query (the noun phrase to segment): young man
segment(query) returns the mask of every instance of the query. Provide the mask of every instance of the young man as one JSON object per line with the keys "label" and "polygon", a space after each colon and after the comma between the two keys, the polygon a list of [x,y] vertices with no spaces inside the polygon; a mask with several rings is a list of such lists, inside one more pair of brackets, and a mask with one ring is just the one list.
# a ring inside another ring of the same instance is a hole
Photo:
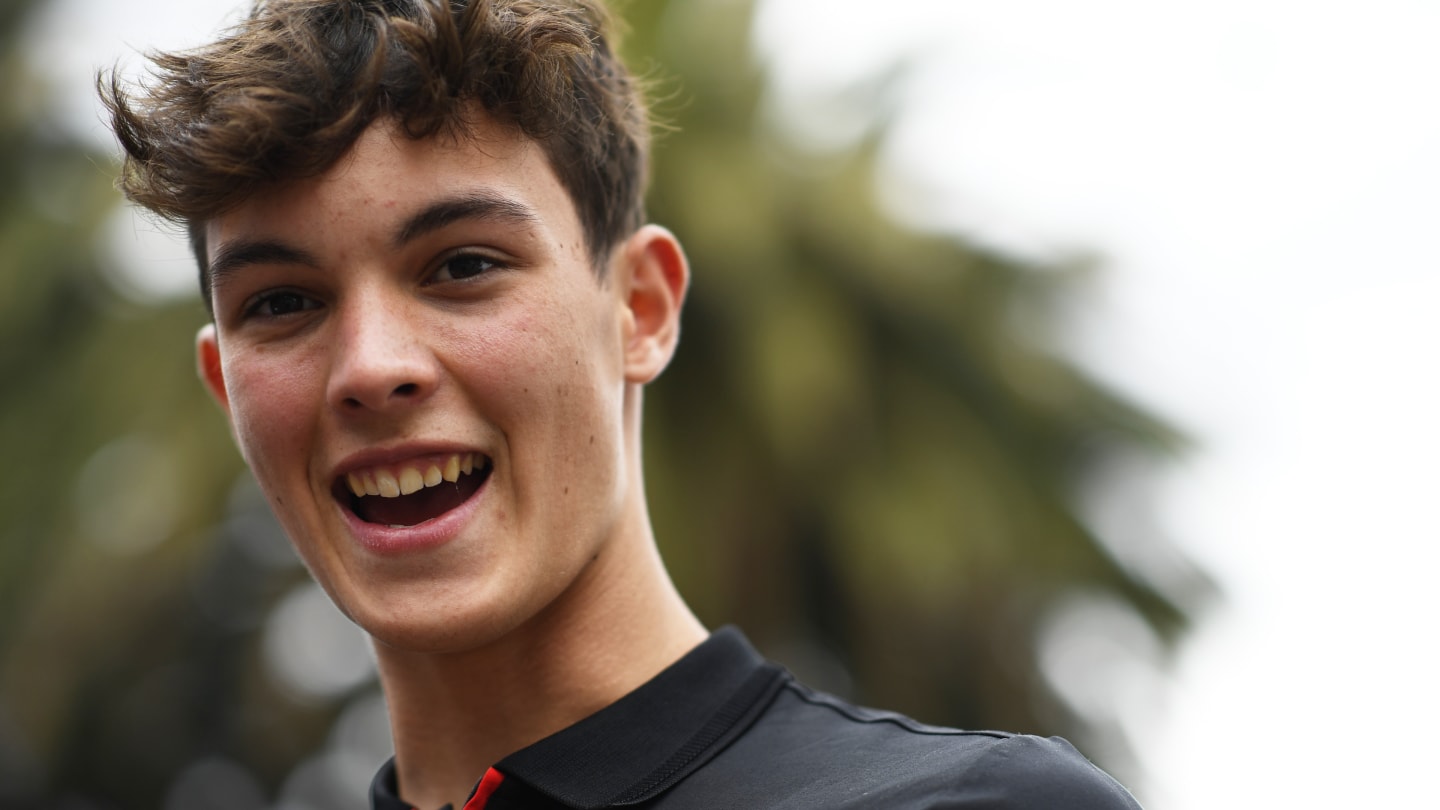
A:
{"label": "young man", "polygon": [[1061,740],[933,728],[815,694],[757,655],[734,629],[707,634],[675,591],[657,554],[645,502],[639,452],[642,388],[663,370],[675,349],[689,270],[676,238],[643,218],[648,126],[637,88],[606,42],[602,11],[588,0],[270,0],[217,43],[191,53],[156,56],[155,82],[132,95],[113,80],[104,93],[128,159],[120,185],[132,199],[190,228],[213,321],[198,334],[199,372],[230,422],[239,447],[305,563],[343,612],[373,636],[397,753],[372,786],[374,808],[553,808],[1136,807],[1127,793]]}

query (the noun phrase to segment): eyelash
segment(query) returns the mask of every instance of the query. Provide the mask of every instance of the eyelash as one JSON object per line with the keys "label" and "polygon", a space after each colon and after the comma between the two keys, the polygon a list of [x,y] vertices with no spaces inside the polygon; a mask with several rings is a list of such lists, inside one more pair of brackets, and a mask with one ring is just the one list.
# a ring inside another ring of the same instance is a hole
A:
{"label": "eyelash", "polygon": [[[280,289],[263,293],[255,297],[246,304],[242,312],[242,317],[268,319],[281,318],[318,308],[319,303],[311,297],[294,290]],[[292,302],[299,304],[295,308],[282,312],[262,312],[262,308],[271,305],[272,309],[275,304],[282,301]]]}
{"label": "eyelash", "polygon": [[[488,274],[505,267],[505,263],[489,255],[470,251],[463,251],[451,254],[441,261],[432,275],[432,280],[438,282],[464,281]],[[463,263],[469,263],[479,262],[485,266],[481,269],[466,275],[456,276],[452,264]],[[451,277],[446,279],[434,278],[447,270],[449,267]]]}
{"label": "eyelash", "polygon": [[[319,302],[304,293],[288,289],[278,289],[259,294],[246,303],[241,313],[244,319],[278,319],[319,308]],[[504,262],[489,255],[471,251],[461,251],[449,255],[438,264],[428,283],[464,282],[508,267]],[[480,263],[483,267],[467,274],[456,275],[454,265],[460,263],[467,264]],[[273,311],[274,306],[281,301],[294,306],[282,312]],[[435,278],[448,270],[451,278]],[[272,308],[269,312],[262,311],[268,305]]]}

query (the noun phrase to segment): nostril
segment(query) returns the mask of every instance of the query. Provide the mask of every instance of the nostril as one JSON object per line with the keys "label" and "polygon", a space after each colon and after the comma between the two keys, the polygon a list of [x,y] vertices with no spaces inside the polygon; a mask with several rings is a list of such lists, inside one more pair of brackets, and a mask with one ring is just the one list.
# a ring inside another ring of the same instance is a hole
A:
{"label": "nostril", "polygon": [[376,369],[362,368],[347,368],[337,371],[332,381],[328,395],[336,408],[348,413],[379,412],[394,408],[408,408],[423,403],[435,386],[433,377],[422,373],[410,373],[413,369],[398,369],[380,367]]}
{"label": "nostril", "polygon": [[[367,397],[357,396],[345,396],[342,401],[344,407],[348,410],[365,410],[371,408],[384,408],[384,403],[379,401],[371,403]],[[421,385],[414,383],[407,383],[396,386],[390,393],[391,399],[410,400],[417,399],[421,391]]]}

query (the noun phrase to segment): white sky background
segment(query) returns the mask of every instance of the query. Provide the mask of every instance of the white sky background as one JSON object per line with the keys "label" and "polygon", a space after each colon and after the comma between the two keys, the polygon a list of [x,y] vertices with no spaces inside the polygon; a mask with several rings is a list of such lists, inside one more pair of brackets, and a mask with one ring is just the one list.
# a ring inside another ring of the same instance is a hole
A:
{"label": "white sky background", "polygon": [[[1151,779],[1136,787],[1152,810],[1291,807],[1427,806],[1440,705],[1434,648],[1440,531],[1433,493],[1440,446],[1440,391],[1434,359],[1440,347],[1440,247],[1434,238],[1440,203],[1440,6],[1423,2],[1320,3],[1297,0],[1211,0],[1205,3],[919,0],[883,7],[851,0],[768,0],[757,39],[790,94],[832,89],[908,47],[920,55],[887,156],[907,180],[894,205],[912,217],[1036,258],[1098,252],[1104,270],[1077,327],[1072,350],[1101,375],[1192,432],[1202,445],[1161,487],[1162,524],[1220,580],[1226,600],[1186,645],[1161,722],[1134,730]],[[823,137],[826,130],[792,120],[797,133]]]}
{"label": "white sky background", "polygon": [[[1103,256],[1103,271],[1079,315],[1071,350],[1099,374],[1197,436],[1201,447],[1161,483],[1163,526],[1218,578],[1227,596],[1185,646],[1163,718],[1136,730],[1150,781],[1135,787],[1152,810],[1284,807],[1423,806],[1440,723],[1440,667],[1426,653],[1436,637],[1439,522],[1433,492],[1440,449],[1440,390],[1433,359],[1440,346],[1440,242],[1433,238],[1440,198],[1440,7],[1428,1],[1217,0],[1162,4],[1128,0],[918,0],[885,4],[852,0],[764,0],[756,43],[794,108],[908,52],[918,54],[887,155],[903,181],[891,187],[896,209],[1023,255],[1044,258],[1085,252]],[[228,0],[57,0],[34,52],[53,69],[76,120],[96,121],[87,93],[94,66],[126,55],[126,47],[182,47],[200,42],[237,4]],[[184,250],[143,238],[154,227],[122,220],[116,230],[145,267],[172,269],[132,279],[142,291],[186,290],[193,280]],[[791,120],[798,135],[824,138],[843,126]],[[109,144],[98,121],[89,130]]]}

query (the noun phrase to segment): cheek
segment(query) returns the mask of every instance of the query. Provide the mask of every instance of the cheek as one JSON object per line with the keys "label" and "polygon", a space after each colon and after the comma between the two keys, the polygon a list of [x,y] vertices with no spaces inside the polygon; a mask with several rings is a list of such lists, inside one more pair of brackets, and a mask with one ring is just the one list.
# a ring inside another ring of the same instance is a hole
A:
{"label": "cheek", "polygon": [[235,433],[242,453],[264,487],[270,483],[269,471],[278,467],[280,453],[301,450],[305,426],[310,423],[310,413],[320,405],[313,376],[307,364],[277,358],[273,360],[263,352],[249,354],[244,361],[225,365],[225,372]]}
{"label": "cheek", "polygon": [[453,376],[474,395],[482,397],[487,407],[528,419],[552,410],[565,397],[556,395],[561,387],[569,385],[580,375],[575,360],[586,362],[582,350],[584,339],[577,331],[584,328],[571,314],[544,301],[535,301],[454,325],[440,344]]}
{"label": "cheek", "polygon": [[526,397],[535,364],[534,337],[527,325],[528,319],[522,316],[512,316],[502,321],[491,318],[466,320],[452,325],[437,337],[437,354],[448,376],[472,403],[477,408],[483,403],[486,409],[498,408],[507,412],[506,403]]}
{"label": "cheek", "polygon": [[515,450],[538,462],[555,463],[593,452],[610,452],[599,445],[610,444],[606,434],[619,430],[623,381],[615,320],[588,299],[579,305],[541,300],[508,311],[503,318],[490,317],[473,323],[474,329],[457,329],[445,338],[452,375],[461,382],[474,407],[517,443]]}

